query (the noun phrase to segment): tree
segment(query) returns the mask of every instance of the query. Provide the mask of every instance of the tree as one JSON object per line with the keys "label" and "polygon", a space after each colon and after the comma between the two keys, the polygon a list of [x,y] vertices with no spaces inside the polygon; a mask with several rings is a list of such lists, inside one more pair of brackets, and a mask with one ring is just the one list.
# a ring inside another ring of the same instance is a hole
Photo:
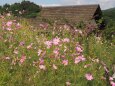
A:
{"label": "tree", "polygon": [[2,11],[2,6],[0,6],[0,14]]}
{"label": "tree", "polygon": [[9,11],[13,13],[12,14],[15,16],[17,16],[20,17],[18,16],[29,18],[33,18],[37,17],[37,15],[40,11],[40,6],[35,4],[35,3],[28,1],[23,0],[21,3],[15,3],[11,5],[7,4],[6,4],[2,7],[0,8],[0,12],[3,13],[8,13]]}
{"label": "tree", "polygon": [[10,5],[8,4],[4,4],[6,5],[3,5],[2,9],[2,13],[8,13],[9,11]]}
{"label": "tree", "polygon": [[36,14],[36,17],[39,11],[40,13],[40,7],[32,2],[28,1],[22,1],[21,4],[21,9],[24,11],[23,16],[26,17],[35,17]]}

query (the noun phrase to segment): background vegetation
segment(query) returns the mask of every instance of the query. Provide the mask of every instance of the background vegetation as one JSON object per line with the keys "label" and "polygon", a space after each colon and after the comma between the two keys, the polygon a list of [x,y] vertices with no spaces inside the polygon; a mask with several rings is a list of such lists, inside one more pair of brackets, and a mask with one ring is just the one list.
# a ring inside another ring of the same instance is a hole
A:
{"label": "background vegetation", "polygon": [[19,21],[14,20],[14,17],[10,16],[5,17],[1,15],[0,24],[0,57],[0,86],[77,86],[110,86],[114,84],[114,79],[112,78],[113,72],[112,65],[115,64],[115,57],[114,59],[115,53],[114,54],[115,50],[114,42],[112,41],[108,41],[104,38],[100,36],[101,37],[96,37],[94,33],[89,36],[84,36],[83,31],[79,29],[75,29],[74,34],[71,31],[71,27],[67,26],[69,25],[60,26],[60,30],[55,24],[53,26],[42,24],[39,25],[39,29],[33,29],[31,25],[24,19],[22,19]]}
{"label": "background vegetation", "polygon": [[2,14],[9,13],[9,12],[13,14],[15,16],[20,17],[33,18],[37,17],[37,16],[40,11],[40,6],[37,5],[32,2],[28,1],[24,1],[26,0],[22,1],[21,3],[15,3],[11,5],[7,4],[6,4],[2,6],[0,6],[0,13]]}
{"label": "background vegetation", "polygon": [[[107,25],[104,30],[99,30],[93,25],[84,25],[80,24],[74,27],[74,29],[70,26],[66,24],[60,26],[55,23],[50,24],[42,23],[38,25],[37,29],[34,29],[32,25],[25,19],[21,18],[20,20],[15,20],[15,16],[30,17],[35,12],[36,16],[39,11],[38,12],[38,8],[37,9],[33,11],[34,6],[37,7],[34,4],[33,8],[28,8],[28,6],[31,3],[27,1],[26,2],[24,1],[20,3],[16,3],[12,5],[5,5],[2,7],[0,7],[3,14],[3,15],[0,15],[0,86],[115,86],[115,80],[113,77],[114,69],[113,71],[113,66],[115,63],[115,39],[114,41],[115,35],[114,37],[115,25],[114,21],[113,19],[110,23],[109,19]],[[94,28],[95,29],[94,33],[88,34],[88,32],[85,32],[85,28],[89,28],[90,29]],[[17,11],[15,10],[19,9],[19,11],[23,12],[23,10],[21,9],[26,9],[24,10],[28,12],[27,13],[21,14]],[[10,13],[7,11],[12,11],[13,15],[5,14],[4,16],[4,13]],[[96,33],[100,33],[100,31],[102,35],[96,36]],[[21,6],[22,6],[22,8],[18,8]],[[25,3],[29,3],[29,4],[25,4]]]}
{"label": "background vegetation", "polygon": [[104,17],[108,18],[107,19],[115,21],[115,15],[114,17],[115,13],[115,8],[109,8],[111,9],[103,10],[103,13]]}

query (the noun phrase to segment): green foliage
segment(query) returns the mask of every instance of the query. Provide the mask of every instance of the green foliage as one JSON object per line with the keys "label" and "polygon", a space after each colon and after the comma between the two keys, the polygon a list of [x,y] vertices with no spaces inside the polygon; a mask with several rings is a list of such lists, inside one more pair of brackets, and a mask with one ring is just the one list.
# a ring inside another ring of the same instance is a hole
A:
{"label": "green foliage", "polygon": [[18,17],[22,15],[20,13],[19,15],[19,10],[21,13],[22,10],[20,4],[21,3],[16,3],[12,5],[11,4],[9,11],[11,11],[14,16],[18,16]]}
{"label": "green foliage", "polygon": [[114,22],[115,20],[115,15],[114,17],[115,13],[115,8],[111,8],[111,9],[104,10],[103,13],[104,17],[109,20],[112,19]]}
{"label": "green foliage", "polygon": [[21,17],[19,16],[29,18],[33,18],[37,17],[37,15],[40,11],[40,7],[32,2],[28,1],[24,1],[26,0],[22,1],[21,3],[15,3],[11,5],[7,4],[6,3],[3,7],[2,6],[0,10],[2,10],[0,12],[2,13],[6,13],[10,12],[11,13],[15,16]]}
{"label": "green foliage", "polygon": [[75,27],[82,29],[84,29],[85,25],[86,24],[82,21],[81,21],[75,25],[77,26]]}
{"label": "green foliage", "polygon": [[[106,39],[114,42],[115,34],[115,15],[114,17],[115,13],[115,8],[110,8],[112,9],[103,10],[103,18],[105,22],[106,26],[104,30],[102,32],[103,37]],[[100,20],[100,22],[101,22],[101,21]]]}
{"label": "green foliage", "polygon": [[[92,35],[88,37],[74,36],[70,33],[68,29],[67,30],[62,27],[62,29],[56,28],[58,29],[52,29],[49,36],[43,34],[38,36],[38,32],[44,31],[45,32],[44,28],[40,29],[41,30],[35,29],[33,30],[30,25],[26,20],[22,19],[20,21],[21,26],[19,29],[16,25],[15,27],[16,23],[15,21],[11,27],[13,29],[8,31],[3,29],[4,28],[3,22],[5,22],[4,25],[5,24],[9,21],[14,21],[8,17],[4,19],[0,19],[0,52],[0,86],[69,86],[65,83],[70,81],[71,85],[72,86],[108,86],[106,81],[105,78],[105,71],[102,65],[99,64],[102,60],[108,68],[110,72],[110,76],[113,74],[111,73],[112,69],[111,65],[115,60],[114,55],[115,57],[115,46],[111,43],[100,37],[95,37],[95,35]],[[49,40],[56,38],[54,37],[59,37],[61,41],[64,38],[69,38],[70,42],[66,43],[60,42],[59,46],[57,45],[58,46],[51,45],[53,46],[49,49],[45,47],[47,46],[43,43]],[[83,51],[83,55],[85,56],[86,60],[86,61],[75,64],[74,62],[74,58],[77,58],[77,54],[80,54],[76,52],[76,45],[82,45]],[[59,57],[63,55],[65,56],[65,58],[55,58],[55,54],[53,52],[54,48],[59,49]],[[40,62],[40,58],[44,58],[44,64],[46,68],[47,69],[43,70],[39,68]],[[94,78],[92,81],[88,81],[85,77],[86,72],[87,73],[91,73],[92,74]],[[68,65],[64,66],[62,63],[62,59],[68,59]],[[23,63],[19,63],[22,55],[26,55],[26,59],[24,59]],[[38,50],[41,49],[42,51],[40,55],[38,55]],[[54,64],[58,67],[55,70],[52,66]],[[24,45],[20,45],[20,41],[21,42],[24,41]],[[47,28],[51,30],[51,26]],[[30,48],[29,49],[26,47],[30,46]],[[16,50],[18,53],[13,52]],[[90,65],[86,67],[85,68],[86,65]],[[62,34],[63,35],[58,35],[58,34]]]}
{"label": "green foliage", "polygon": [[0,14],[2,11],[2,6],[0,6]]}
{"label": "green foliage", "polygon": [[115,21],[112,20],[108,22],[106,26],[106,27],[102,33],[103,33],[104,38],[108,39],[106,40],[114,41],[115,35]]}

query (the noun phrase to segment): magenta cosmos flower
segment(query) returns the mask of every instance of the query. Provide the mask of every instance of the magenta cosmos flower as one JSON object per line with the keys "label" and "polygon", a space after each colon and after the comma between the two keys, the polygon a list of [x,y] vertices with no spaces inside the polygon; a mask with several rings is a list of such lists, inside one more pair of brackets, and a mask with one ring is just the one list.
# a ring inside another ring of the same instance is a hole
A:
{"label": "magenta cosmos flower", "polygon": [[58,56],[59,52],[59,49],[56,49],[52,52],[57,56]]}
{"label": "magenta cosmos flower", "polygon": [[10,27],[13,23],[12,21],[8,21],[6,24],[6,26]]}
{"label": "magenta cosmos flower", "polygon": [[81,53],[82,51],[83,53],[83,50],[81,46],[77,46],[76,49],[76,51]]}
{"label": "magenta cosmos flower", "polygon": [[86,57],[85,59],[83,55],[80,55],[82,56],[77,56],[79,57],[75,58],[74,63],[77,64],[80,62],[82,62],[86,60]]}
{"label": "magenta cosmos flower", "polygon": [[26,56],[24,55],[23,54],[20,60],[21,65],[26,59]]}
{"label": "magenta cosmos flower", "polygon": [[85,75],[86,79],[90,81],[94,79],[93,78],[92,74],[88,73],[86,74]]}
{"label": "magenta cosmos flower", "polygon": [[44,59],[40,58],[39,60],[39,64],[42,65],[44,64]]}
{"label": "magenta cosmos flower", "polygon": [[52,42],[50,41],[46,41],[44,44],[46,45],[48,49],[52,46]]}
{"label": "magenta cosmos flower", "polygon": [[60,38],[54,38],[52,41],[52,42],[54,45],[58,45],[60,42]]}
{"label": "magenta cosmos flower", "polygon": [[112,86],[115,86],[115,82],[112,81],[110,82]]}
{"label": "magenta cosmos flower", "polygon": [[68,60],[63,60],[62,63],[65,67],[66,66],[68,65]]}
{"label": "magenta cosmos flower", "polygon": [[19,43],[19,46],[24,46],[25,42],[23,41]]}

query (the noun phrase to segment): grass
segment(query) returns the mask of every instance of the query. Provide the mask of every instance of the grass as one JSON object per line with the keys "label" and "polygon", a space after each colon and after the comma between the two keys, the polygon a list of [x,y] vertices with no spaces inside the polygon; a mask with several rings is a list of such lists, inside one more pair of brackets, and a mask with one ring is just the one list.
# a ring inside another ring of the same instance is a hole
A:
{"label": "grass", "polygon": [[[110,43],[110,42],[105,39],[101,37],[96,37],[96,36],[92,34],[91,36],[87,37],[81,35],[81,33],[77,33],[80,35],[77,35],[73,36],[71,32],[71,31],[66,28],[62,27],[62,29],[54,29],[57,27],[53,26],[48,26],[48,30],[41,27],[38,27],[42,29],[32,29],[32,28],[28,22],[24,20],[19,21],[20,25],[19,26],[18,21],[14,21],[13,17],[5,17],[0,19],[0,86],[109,86],[110,82],[107,77],[111,77],[113,73],[112,69],[112,65],[115,64],[115,57],[114,59],[115,53],[115,47],[113,42]],[[75,63],[75,59],[83,55],[85,59],[86,60],[81,60],[79,61],[81,62]],[[90,73],[92,75],[93,79],[89,80],[85,77],[85,75]],[[7,23],[8,21],[12,22],[12,24],[8,26]],[[83,52],[75,49],[77,48],[75,47],[79,47]],[[11,30],[5,29],[9,27]],[[43,34],[38,35],[38,33],[42,33]],[[66,38],[66,39],[65,43],[63,40]],[[53,44],[49,45],[51,44],[49,42],[53,42]],[[44,43],[48,42],[47,44]],[[49,32],[47,31],[50,30]],[[45,33],[48,32],[47,34]]]}

